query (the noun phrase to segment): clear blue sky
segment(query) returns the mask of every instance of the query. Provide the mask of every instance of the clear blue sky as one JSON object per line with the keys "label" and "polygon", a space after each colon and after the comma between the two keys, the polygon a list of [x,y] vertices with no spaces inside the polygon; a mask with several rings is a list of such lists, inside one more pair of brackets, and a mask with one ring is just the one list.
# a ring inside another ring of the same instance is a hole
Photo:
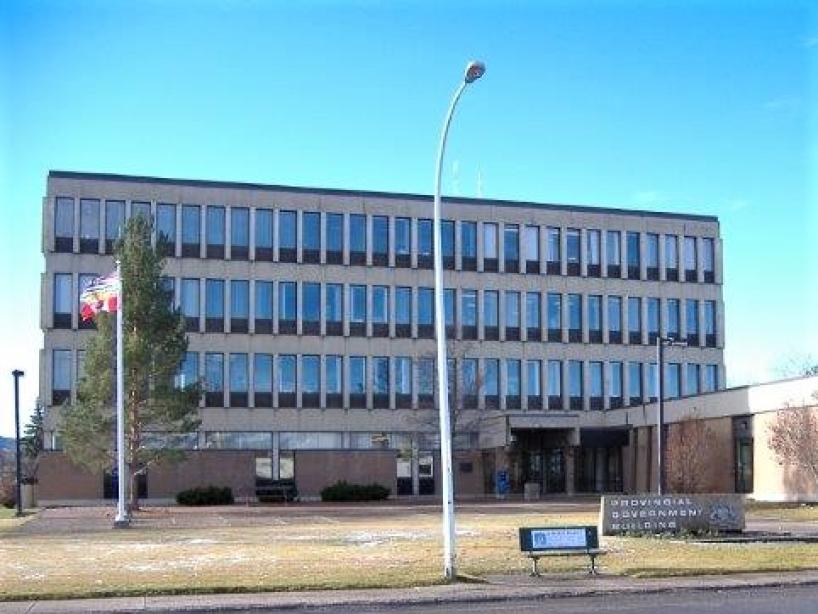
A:
{"label": "clear blue sky", "polygon": [[437,136],[447,103],[468,58],[483,58],[489,70],[462,100],[450,137],[444,193],[477,196],[480,176],[483,197],[668,210],[718,215],[725,244],[726,359],[729,385],[769,378],[788,355],[818,350],[818,210],[816,86],[818,25],[806,2],[446,2],[289,3],[224,1],[50,2],[4,0],[0,5],[0,252],[4,282],[0,328],[0,434],[11,433],[11,368],[24,368],[23,405],[27,412],[37,394],[41,252],[41,201],[49,168],[330,187],[431,193]]}

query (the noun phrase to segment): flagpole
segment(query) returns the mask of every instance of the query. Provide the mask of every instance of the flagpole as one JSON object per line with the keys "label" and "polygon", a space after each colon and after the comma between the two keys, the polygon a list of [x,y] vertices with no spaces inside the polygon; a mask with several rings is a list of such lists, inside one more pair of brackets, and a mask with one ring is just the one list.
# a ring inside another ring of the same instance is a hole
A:
{"label": "flagpole", "polygon": [[115,528],[128,527],[129,521],[125,507],[126,486],[125,447],[124,402],[124,362],[123,339],[123,316],[124,308],[121,269],[121,262],[116,260],[116,272],[118,283],[116,325],[116,398],[117,428],[117,469],[118,499],[117,512],[114,524]]}

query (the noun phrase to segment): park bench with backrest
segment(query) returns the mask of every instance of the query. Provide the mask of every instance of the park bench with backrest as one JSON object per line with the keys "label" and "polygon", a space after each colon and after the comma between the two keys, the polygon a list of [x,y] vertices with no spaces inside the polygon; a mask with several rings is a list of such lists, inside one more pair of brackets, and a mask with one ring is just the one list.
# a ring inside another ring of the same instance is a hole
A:
{"label": "park bench with backrest", "polygon": [[519,528],[520,548],[532,561],[532,576],[540,576],[538,565],[539,559],[543,557],[584,555],[590,558],[589,574],[597,574],[596,557],[606,554],[599,548],[597,526],[554,526],[553,527]]}

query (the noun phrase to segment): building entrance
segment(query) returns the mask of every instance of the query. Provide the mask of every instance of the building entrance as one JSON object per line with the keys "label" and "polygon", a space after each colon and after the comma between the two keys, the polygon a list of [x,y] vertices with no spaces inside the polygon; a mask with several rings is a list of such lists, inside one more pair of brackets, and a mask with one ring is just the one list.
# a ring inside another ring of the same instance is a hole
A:
{"label": "building entrance", "polygon": [[536,451],[530,451],[523,454],[526,458],[524,468],[523,482],[534,482],[540,484],[542,494],[565,493],[565,464],[563,448],[546,448]]}

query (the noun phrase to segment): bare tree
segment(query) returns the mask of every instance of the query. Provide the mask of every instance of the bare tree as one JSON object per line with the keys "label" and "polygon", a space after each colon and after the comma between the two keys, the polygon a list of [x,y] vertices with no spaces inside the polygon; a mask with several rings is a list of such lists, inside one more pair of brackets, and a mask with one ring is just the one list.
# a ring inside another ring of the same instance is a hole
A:
{"label": "bare tree", "polygon": [[783,378],[813,376],[818,375],[818,357],[808,353],[792,353],[780,360],[775,370],[778,375]]}
{"label": "bare tree", "polygon": [[666,478],[671,491],[679,493],[694,493],[703,492],[706,486],[707,471],[710,461],[707,453],[715,448],[716,436],[712,429],[702,420],[696,418],[695,410],[681,421],[670,425],[667,440],[666,463]]}
{"label": "bare tree", "polygon": [[[813,405],[785,409],[779,412],[768,428],[769,438],[768,446],[774,453],[779,464],[792,466],[805,472],[814,483],[818,484],[818,406]],[[818,401],[818,390],[812,396]]]}

